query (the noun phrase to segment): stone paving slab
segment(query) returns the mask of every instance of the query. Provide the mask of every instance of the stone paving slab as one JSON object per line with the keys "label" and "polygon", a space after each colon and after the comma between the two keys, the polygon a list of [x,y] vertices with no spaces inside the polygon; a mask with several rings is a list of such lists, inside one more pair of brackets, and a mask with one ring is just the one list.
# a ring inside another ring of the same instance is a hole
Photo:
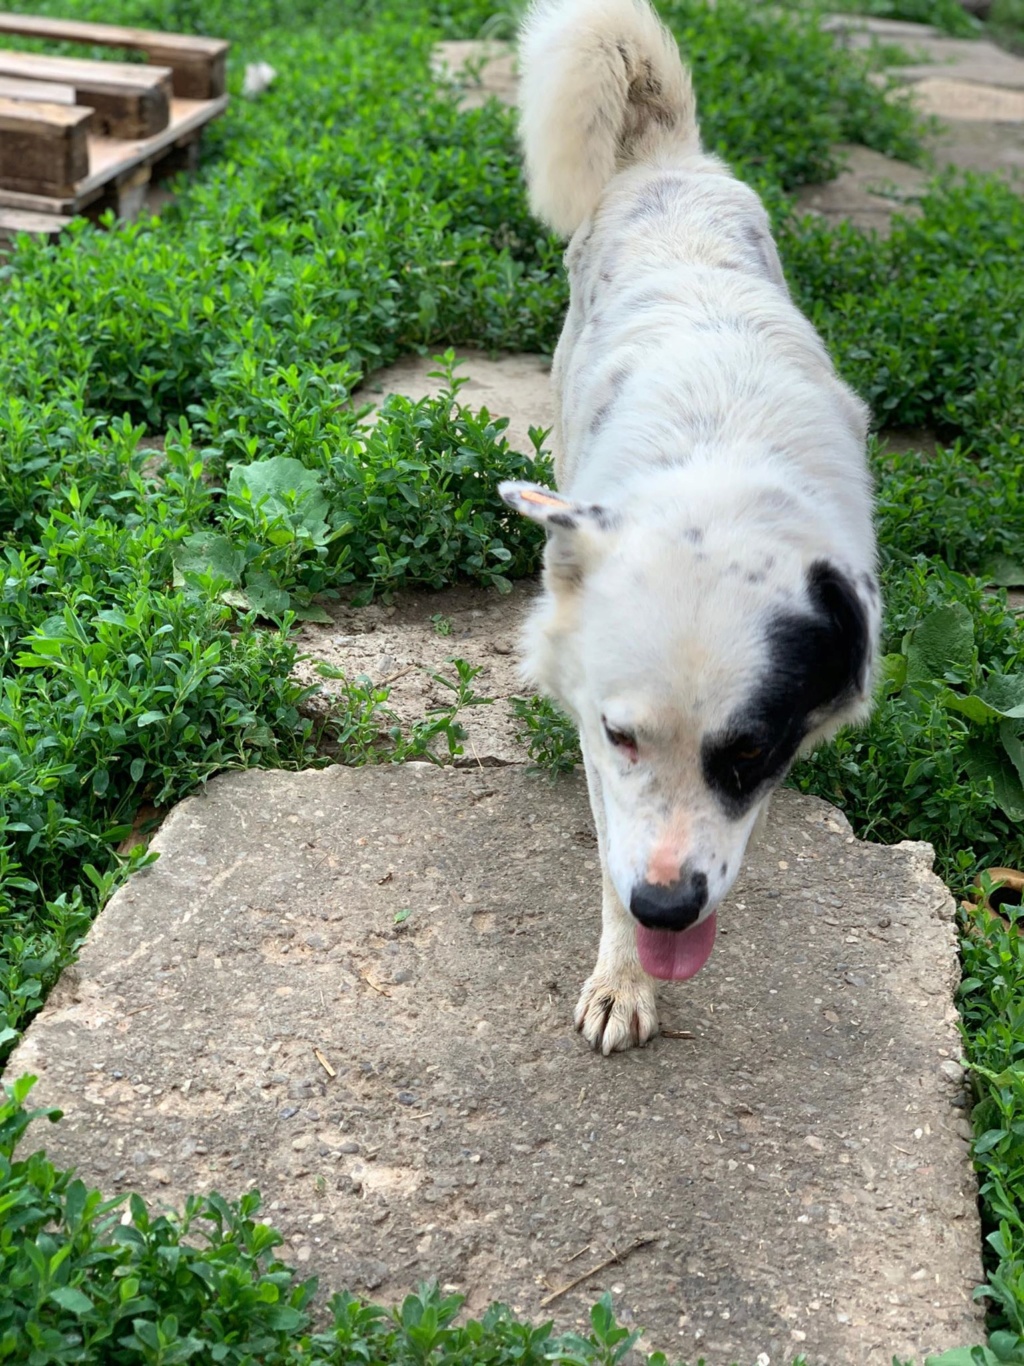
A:
{"label": "stone paving slab", "polygon": [[[471,348],[455,348],[460,363],[455,372],[467,380],[460,390],[460,401],[475,410],[485,406],[491,414],[508,418],[507,439],[513,449],[529,454],[533,451],[528,429],[532,426],[550,430],[554,422],[554,400],[550,385],[551,359],[530,353],[500,353],[489,355]],[[438,395],[445,382],[430,375],[439,368],[431,357],[408,356],[389,366],[374,372],[353,396],[353,403],[380,402],[391,393],[416,398]]]}
{"label": "stone paving slab", "polygon": [[[952,898],[931,871],[928,846],[858,844],[841,814],[815,799],[780,793],[764,840],[720,917],[721,939],[705,972],[660,994],[664,1034],[647,1048],[603,1060],[571,1032],[572,1005],[594,954],[599,916],[597,854],[582,778],[551,785],[513,769],[466,772],[418,767],[224,775],[174,810],[154,842],[162,857],[114,897],[15,1054],[8,1074],[37,1073],[36,1103],[62,1106],[67,1118],[45,1136],[52,1156],[110,1192],[135,1188],[157,1203],[212,1186],[232,1196],[258,1185],[291,1259],[318,1272],[326,1289],[346,1285],[389,1302],[426,1275],[467,1293],[472,1310],[499,1296],[526,1314],[579,1325],[595,1295],[610,1290],[623,1319],[649,1328],[648,1346],[719,1366],[805,1352],[812,1366],[872,1366],[980,1339],[983,1323],[970,1293],[980,1274],[980,1239],[952,995],[957,969]],[[653,1241],[544,1307],[549,1291],[648,1235]]]}
{"label": "stone paving slab", "polygon": [[963,79],[957,79],[941,76],[929,76],[916,83],[913,88],[914,103],[920,112],[956,122],[1024,123],[1024,90],[1012,90],[975,84]]}
{"label": "stone paving slab", "polygon": [[449,40],[436,43],[433,54],[433,68],[438,75],[448,79],[461,88],[460,106],[467,109],[480,107],[493,97],[506,104],[515,104],[517,85],[514,48],[508,41],[476,40]]}
{"label": "stone paving slab", "polygon": [[797,205],[802,209],[812,211],[834,223],[848,221],[858,228],[875,230],[882,236],[888,235],[893,215],[919,216],[916,200],[924,191],[930,178],[927,172],[910,164],[894,160],[863,146],[850,144],[837,147],[845,162],[844,168],[835,179],[825,184],[800,187],[796,195]]}
{"label": "stone paving slab", "polygon": [[936,160],[942,167],[956,167],[962,170],[1002,175],[1010,184],[1019,190],[1024,187],[1024,123],[997,123],[979,120],[960,119],[955,121],[946,121],[934,145]]}

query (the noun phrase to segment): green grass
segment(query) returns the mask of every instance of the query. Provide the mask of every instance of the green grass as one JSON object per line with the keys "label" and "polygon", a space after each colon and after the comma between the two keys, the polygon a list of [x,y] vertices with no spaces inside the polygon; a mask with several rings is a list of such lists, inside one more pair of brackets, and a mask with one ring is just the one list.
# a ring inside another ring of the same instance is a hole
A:
{"label": "green grass", "polygon": [[[436,36],[474,36],[497,7],[493,0],[438,0],[397,9],[379,0],[323,5],[294,0],[45,0],[35,11],[222,34],[235,40],[234,89],[244,60],[269,59],[279,78],[256,103],[238,99],[211,132],[202,169],[158,222],[76,228],[56,246],[23,240],[0,269],[0,1058],[10,1049],[112,888],[146,855],[114,852],[142,804],[168,805],[223,768],[451,755],[460,747],[459,710],[479,702],[465,664],[445,676],[452,704],[403,737],[387,712],[387,694],[348,680],[327,717],[289,677],[296,656],[289,625],[331,599],[468,580],[500,587],[537,567],[537,530],[507,514],[494,489],[501,477],[547,478],[540,432],[526,453],[509,449],[502,419],[463,407],[448,358],[445,394],[420,404],[394,399],[372,425],[349,402],[360,375],[403,354],[470,343],[492,349],[551,350],[566,300],[560,245],[529,217],[509,112],[494,105],[463,114],[429,74],[428,55]],[[1014,582],[1024,562],[1020,383],[1024,208],[1003,186],[984,180],[940,184],[886,243],[791,216],[785,192],[835,173],[833,143],[856,140],[894,156],[919,157],[918,130],[904,100],[879,98],[870,57],[837,53],[807,14],[669,0],[662,6],[693,60],[705,137],[759,187],[774,211],[794,292],[826,336],[841,368],[887,424],[932,426],[943,442],[934,458],[876,453],[887,600],[885,692],[873,721],[800,767],[797,784],[840,803],[862,834],[931,839],[958,890],[987,862],[1020,862],[1021,723],[1012,704],[1024,667],[1021,623],[983,589],[986,575]],[[15,1162],[0,1155],[0,1282],[17,1290],[0,1308],[0,1360],[22,1360],[27,1323],[40,1334],[32,1361],[176,1361],[194,1358],[194,1340],[217,1338],[229,1359],[422,1361],[429,1338],[437,1361],[615,1360],[625,1340],[598,1309],[591,1342],[567,1346],[496,1311],[481,1325],[453,1326],[454,1306],[426,1293],[392,1314],[336,1299],[324,1333],[309,1320],[309,1287],[273,1258],[276,1236],[254,1221],[255,1206],[197,1199],[178,1220],[153,1217],[136,1201],[122,1226],[96,1195],[38,1158]],[[979,920],[965,942],[967,1044],[976,1073],[995,1351],[1024,1342],[1023,1098],[1016,1071],[1024,1030],[1024,963],[1015,928]],[[572,730],[545,704],[523,702],[519,715],[538,763],[566,767],[574,761]],[[9,1145],[25,1127],[18,1099],[0,1113]],[[166,436],[156,472],[140,438]]]}

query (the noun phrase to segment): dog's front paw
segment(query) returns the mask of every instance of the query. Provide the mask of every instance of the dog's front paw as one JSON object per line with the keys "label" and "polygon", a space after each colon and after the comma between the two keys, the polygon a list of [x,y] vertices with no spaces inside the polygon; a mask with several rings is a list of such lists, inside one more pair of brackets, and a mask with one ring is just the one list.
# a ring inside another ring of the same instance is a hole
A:
{"label": "dog's front paw", "polygon": [[644,1045],[658,1030],[655,990],[652,980],[637,966],[612,975],[597,968],[585,984],[575,1011],[576,1028],[593,1048],[606,1056],[613,1052]]}

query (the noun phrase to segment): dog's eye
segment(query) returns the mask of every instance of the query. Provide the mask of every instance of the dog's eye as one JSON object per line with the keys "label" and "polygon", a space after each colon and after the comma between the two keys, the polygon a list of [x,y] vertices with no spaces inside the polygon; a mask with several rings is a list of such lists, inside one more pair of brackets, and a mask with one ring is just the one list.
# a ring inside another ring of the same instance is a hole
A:
{"label": "dog's eye", "polygon": [[615,728],[604,721],[603,723],[606,735],[610,743],[617,749],[621,750],[629,757],[635,759],[637,754],[637,743],[635,735],[627,731]]}
{"label": "dog's eye", "polygon": [[759,746],[755,746],[742,750],[738,751],[735,757],[740,761],[745,762],[752,762],[760,758],[763,753],[763,747]]}

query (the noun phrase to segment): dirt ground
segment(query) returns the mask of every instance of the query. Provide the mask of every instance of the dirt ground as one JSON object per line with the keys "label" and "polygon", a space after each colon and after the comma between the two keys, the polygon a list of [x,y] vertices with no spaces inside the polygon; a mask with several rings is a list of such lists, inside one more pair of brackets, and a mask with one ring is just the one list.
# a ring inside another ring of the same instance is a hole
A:
{"label": "dirt ground", "polygon": [[458,587],[431,594],[401,594],[389,605],[375,603],[365,607],[328,606],[332,625],[306,624],[297,635],[304,656],[293,675],[304,683],[320,683],[325,702],[341,693],[343,685],[316,674],[320,662],[341,670],[349,681],[364,678],[389,690],[388,705],[405,733],[434,709],[450,706],[453,694],[432,676],[457,677],[449,661],[458,657],[481,669],[472,686],[478,695],[491,700],[490,704],[468,708],[459,718],[466,730],[464,767],[523,762],[528,759],[526,748],[515,739],[517,727],[510,699],[534,692],[518,675],[518,637],[523,617],[537,591],[536,584],[516,585],[508,595],[493,589]]}

